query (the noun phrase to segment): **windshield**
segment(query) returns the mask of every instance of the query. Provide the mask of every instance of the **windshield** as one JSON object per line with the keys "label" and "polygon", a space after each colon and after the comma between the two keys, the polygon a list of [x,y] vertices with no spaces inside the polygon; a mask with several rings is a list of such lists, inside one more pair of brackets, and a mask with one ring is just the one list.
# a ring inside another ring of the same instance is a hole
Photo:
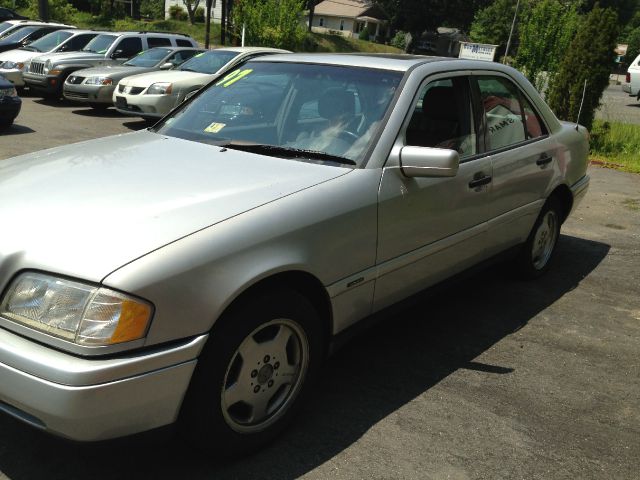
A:
{"label": "windshield", "polygon": [[140,52],[139,54],[130,60],[123,64],[129,66],[142,67],[154,67],[168,55],[172,51],[165,48],[152,48],[152,49]]}
{"label": "windshield", "polygon": [[4,22],[0,23],[0,34],[11,28],[13,26],[15,26],[11,23],[7,22]]}
{"label": "windshield", "polygon": [[22,40],[30,34],[42,27],[34,26],[25,26],[27,27],[22,27],[13,31],[7,36],[2,38],[2,41],[7,43],[18,42]]}
{"label": "windshield", "polygon": [[102,54],[106,53],[106,52],[116,39],[116,36],[112,35],[101,34],[92,39],[82,50],[83,51]]}
{"label": "windshield", "polygon": [[215,51],[204,52],[196,55],[181,66],[178,70],[188,71],[192,71],[200,73],[213,74],[217,72],[225,65],[235,57],[239,55],[239,52],[235,52],[222,50],[213,50]]}
{"label": "windshield", "polygon": [[35,41],[29,45],[29,49],[34,50],[40,52],[48,52],[54,49],[74,34],[68,32],[59,30],[50,33]]}
{"label": "windshield", "polygon": [[[363,160],[369,145],[381,126],[381,122],[402,77],[402,73],[364,68],[308,64],[257,62],[249,62],[219,79],[192,101],[159,124],[157,129],[159,133],[184,139],[246,150],[246,144],[253,145],[251,151],[276,156],[286,149],[293,151],[316,153],[342,158],[359,163]],[[286,157],[301,159],[301,155]],[[313,161],[314,156],[310,155],[306,160]],[[258,152],[255,143],[263,148]]]}

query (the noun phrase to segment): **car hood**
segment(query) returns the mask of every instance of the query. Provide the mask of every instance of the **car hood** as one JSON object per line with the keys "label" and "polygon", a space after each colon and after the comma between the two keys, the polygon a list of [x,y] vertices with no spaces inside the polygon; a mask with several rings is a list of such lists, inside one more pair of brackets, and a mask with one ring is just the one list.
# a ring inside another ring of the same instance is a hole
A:
{"label": "car hood", "polygon": [[77,52],[54,53],[46,55],[42,55],[33,59],[44,62],[51,60],[52,64],[57,65],[78,61],[103,61],[106,63],[113,63],[114,61],[106,58],[103,54],[92,53],[88,52],[76,51]]}
{"label": "car hood", "polygon": [[0,54],[0,62],[8,61],[17,62],[24,62],[28,61],[37,56],[42,55],[43,52],[38,52],[26,50],[18,49],[13,49]]}
{"label": "car hood", "polygon": [[125,78],[120,82],[124,85],[143,87],[147,87],[155,83],[162,82],[170,82],[179,86],[202,85],[210,81],[215,75],[199,73],[175,70],[176,71],[162,71],[146,73],[141,75],[137,75]]}
{"label": "car hood", "polygon": [[39,269],[97,282],[122,265],[189,234],[280,198],[348,173],[351,169],[286,160],[217,147],[142,131],[48,150],[18,157],[0,162],[0,215],[3,225],[0,241],[0,269],[10,261],[12,270]]}
{"label": "car hood", "polygon": [[128,76],[140,74],[155,70],[157,68],[151,67],[116,66],[103,66],[99,67],[96,67],[79,70],[74,72],[75,76],[89,77],[94,76],[107,76],[113,79],[120,79]]}

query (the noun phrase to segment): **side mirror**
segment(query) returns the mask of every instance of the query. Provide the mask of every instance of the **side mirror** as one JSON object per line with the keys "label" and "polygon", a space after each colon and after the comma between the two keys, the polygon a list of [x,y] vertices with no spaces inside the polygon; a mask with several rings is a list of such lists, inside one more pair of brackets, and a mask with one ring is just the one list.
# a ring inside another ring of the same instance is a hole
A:
{"label": "side mirror", "polygon": [[117,50],[116,50],[109,56],[113,59],[118,59],[127,58],[127,56],[124,52],[123,50],[119,49]]}
{"label": "side mirror", "polygon": [[453,150],[426,147],[406,146],[400,150],[400,167],[403,174],[407,177],[454,177],[457,173],[459,166],[459,153]]}
{"label": "side mirror", "polygon": [[160,70],[168,70],[174,68],[174,66],[172,63],[168,62],[160,66]]}

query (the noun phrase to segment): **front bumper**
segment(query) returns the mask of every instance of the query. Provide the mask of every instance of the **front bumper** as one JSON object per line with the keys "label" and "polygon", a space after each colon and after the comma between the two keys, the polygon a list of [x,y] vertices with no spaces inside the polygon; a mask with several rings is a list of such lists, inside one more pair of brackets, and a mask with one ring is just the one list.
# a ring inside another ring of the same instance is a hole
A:
{"label": "front bumper", "polygon": [[43,346],[0,328],[0,410],[48,432],[77,441],[98,441],[145,431],[172,423],[176,420],[199,354],[206,340],[204,335],[169,346],[142,353],[133,353],[108,359],[80,358]]}
{"label": "front bumper", "polygon": [[73,84],[65,83],[63,89],[63,96],[67,99],[75,102],[90,103],[102,103],[112,105],[112,98],[115,87],[115,85],[95,85]]}
{"label": "front bumper", "polygon": [[[113,103],[117,110],[122,113],[139,116],[145,118],[158,119],[163,117],[179,104],[179,94],[163,95],[149,95],[145,94],[133,95],[121,93],[116,90],[113,95]],[[125,100],[118,100],[119,97]]]}
{"label": "front bumper", "polygon": [[28,87],[41,92],[53,94],[58,92],[60,87],[60,82],[63,80],[57,76],[39,75],[27,72],[23,74],[23,78],[25,83]]}
{"label": "front bumper", "polygon": [[23,78],[23,74],[22,70],[16,69],[0,69],[0,75],[4,76],[7,80],[11,82],[17,87],[24,87],[25,83]]}
{"label": "front bumper", "polygon": [[15,119],[18,115],[21,109],[22,102],[19,97],[0,97],[0,120],[11,120]]}

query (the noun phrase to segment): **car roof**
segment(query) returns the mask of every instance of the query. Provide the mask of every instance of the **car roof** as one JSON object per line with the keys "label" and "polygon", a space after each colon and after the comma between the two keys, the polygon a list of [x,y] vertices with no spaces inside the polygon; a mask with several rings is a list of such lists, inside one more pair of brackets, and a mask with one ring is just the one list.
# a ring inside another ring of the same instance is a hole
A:
{"label": "car roof", "polygon": [[301,54],[295,53],[284,55],[275,55],[267,57],[260,57],[255,61],[272,61],[298,63],[311,63],[374,68],[398,71],[406,71],[416,65],[446,60],[450,58],[440,57],[430,57],[417,55],[399,54],[360,54],[356,53],[342,54],[314,53],[309,53]]}
{"label": "car roof", "polygon": [[219,50],[237,52],[243,53],[254,52],[263,52],[286,53],[291,53],[287,50],[267,47],[219,47],[211,50],[211,51],[215,51]]}
{"label": "car roof", "polygon": [[66,27],[69,29],[75,29],[75,26],[60,23],[52,22],[45,22],[37,20],[7,20],[1,23],[10,23],[14,25],[29,26],[59,26]]}
{"label": "car roof", "polygon": [[448,63],[447,69],[461,70],[465,69],[474,70],[488,70],[506,72],[513,72],[512,68],[496,62],[492,62],[445,57],[404,54],[346,53],[310,53],[297,54],[275,55],[253,59],[251,61],[266,62],[308,63],[369,68],[405,72],[419,65]]}

